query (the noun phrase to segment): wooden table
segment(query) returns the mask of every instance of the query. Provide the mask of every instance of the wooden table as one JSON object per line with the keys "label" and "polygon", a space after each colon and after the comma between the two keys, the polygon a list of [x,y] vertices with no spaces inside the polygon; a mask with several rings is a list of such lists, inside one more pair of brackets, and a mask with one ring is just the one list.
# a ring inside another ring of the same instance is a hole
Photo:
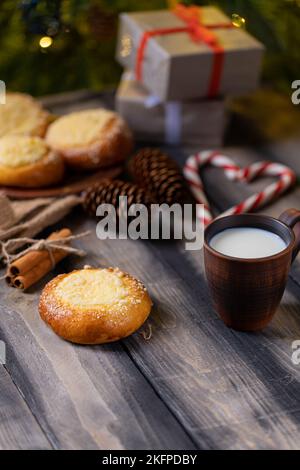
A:
{"label": "wooden table", "polygon": [[[0,396],[0,448],[5,449],[217,449],[300,449],[300,366],[292,364],[292,341],[300,338],[300,262],[294,263],[283,300],[276,316],[268,328],[257,334],[240,333],[226,328],[213,311],[204,273],[202,252],[185,251],[182,242],[162,242],[119,240],[98,241],[95,234],[95,221],[86,218],[79,209],[60,225],[69,225],[77,231],[92,229],[90,237],[77,243],[89,252],[84,261],[71,257],[60,265],[54,274],[87,264],[98,266],[118,266],[143,280],[156,303],[151,316],[152,338],[147,342],[139,332],[119,343],[92,347],[72,345],[60,339],[40,320],[37,309],[41,289],[53,274],[25,294],[1,284],[0,338],[7,346],[6,366],[0,366],[1,391]],[[211,199],[218,210],[223,210],[266,182],[255,183],[248,187],[227,182],[218,170],[206,169],[205,176]],[[103,100],[102,96],[83,93],[47,99],[47,103],[56,113],[97,105]],[[229,147],[225,152],[243,164],[270,156],[270,148],[255,150]],[[273,158],[290,163],[300,172],[300,166],[295,157],[300,145],[296,142],[272,147]],[[287,207],[300,207],[300,189],[296,189],[263,211],[278,216]],[[182,164],[191,149],[172,149],[171,154]]]}

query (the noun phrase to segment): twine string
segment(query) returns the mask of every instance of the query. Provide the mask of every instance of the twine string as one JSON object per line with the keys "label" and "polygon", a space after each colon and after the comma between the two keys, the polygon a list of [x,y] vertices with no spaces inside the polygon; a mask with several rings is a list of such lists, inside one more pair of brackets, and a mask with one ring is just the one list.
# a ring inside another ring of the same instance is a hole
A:
{"label": "twine string", "polygon": [[152,337],[153,332],[152,330],[152,326],[148,321],[144,328],[140,333],[141,335],[145,341],[149,341]]}
{"label": "twine string", "polygon": [[[53,250],[61,250],[67,253],[71,254],[75,254],[79,256],[83,256],[86,254],[84,250],[72,247],[65,244],[75,240],[77,240],[86,236],[90,234],[90,230],[82,233],[55,240],[51,240],[41,239],[39,240],[26,237],[17,238],[8,240],[4,242],[0,241],[1,256],[4,262],[8,265],[23,256],[30,252],[35,251],[40,251],[47,250],[53,269],[55,266],[55,260],[53,254]],[[13,254],[9,252],[10,245],[14,245],[16,242],[20,242],[32,246],[30,246],[21,252],[16,254]]]}

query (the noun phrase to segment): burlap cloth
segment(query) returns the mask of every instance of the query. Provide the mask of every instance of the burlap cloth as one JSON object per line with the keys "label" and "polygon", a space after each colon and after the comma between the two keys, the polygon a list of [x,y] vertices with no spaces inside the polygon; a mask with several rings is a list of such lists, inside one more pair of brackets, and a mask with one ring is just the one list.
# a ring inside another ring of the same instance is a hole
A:
{"label": "burlap cloth", "polygon": [[56,223],[62,219],[76,206],[81,203],[81,198],[75,195],[71,195],[60,198],[38,198],[30,200],[12,201],[5,196],[0,194],[0,248],[7,240],[15,240],[10,246],[10,253],[20,249],[25,242],[17,239],[33,238],[44,229]]}

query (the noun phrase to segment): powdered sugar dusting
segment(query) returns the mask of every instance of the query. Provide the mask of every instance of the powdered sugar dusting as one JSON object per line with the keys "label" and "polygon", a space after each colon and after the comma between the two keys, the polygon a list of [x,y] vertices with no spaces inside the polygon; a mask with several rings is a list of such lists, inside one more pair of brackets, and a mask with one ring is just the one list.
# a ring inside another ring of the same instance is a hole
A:
{"label": "powdered sugar dusting", "polygon": [[113,306],[118,309],[121,313],[125,313],[130,306],[141,304],[144,294],[146,290],[142,283],[117,268],[109,268],[105,269],[87,269],[76,271],[67,276],[56,286],[55,293],[62,301],[81,308],[89,308],[93,306]]}

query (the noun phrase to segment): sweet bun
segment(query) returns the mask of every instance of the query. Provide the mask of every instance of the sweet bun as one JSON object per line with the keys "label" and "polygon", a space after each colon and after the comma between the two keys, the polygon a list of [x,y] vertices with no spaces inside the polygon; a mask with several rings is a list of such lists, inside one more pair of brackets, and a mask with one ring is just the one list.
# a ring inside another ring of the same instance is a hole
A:
{"label": "sweet bun", "polygon": [[0,120],[0,137],[8,135],[23,135],[43,137],[50,121],[50,114],[33,98],[29,95],[18,93],[14,93],[8,92],[6,95],[6,101],[4,105],[1,105]]}
{"label": "sweet bun", "polygon": [[60,153],[70,166],[80,169],[91,169],[104,167],[113,165],[124,161],[132,149],[133,145],[133,141],[131,133],[125,121],[116,113],[103,109],[91,109],[68,114],[59,118],[50,125],[47,131],[46,139],[51,148]]}
{"label": "sweet bun", "polygon": [[85,344],[98,344],[116,341],[133,333],[145,322],[151,310],[152,302],[144,286],[137,280],[128,274],[121,271],[117,268],[97,269],[92,268],[74,271],[68,274],[59,275],[46,285],[41,295],[39,306],[39,312],[43,320],[60,336],[66,340],[76,343]]}
{"label": "sweet bun", "polygon": [[26,187],[30,188],[48,186],[57,183],[62,179],[64,172],[64,163],[61,157],[50,149],[45,142],[45,141],[38,137],[20,136],[8,136],[0,138],[0,185],[20,187]]}

